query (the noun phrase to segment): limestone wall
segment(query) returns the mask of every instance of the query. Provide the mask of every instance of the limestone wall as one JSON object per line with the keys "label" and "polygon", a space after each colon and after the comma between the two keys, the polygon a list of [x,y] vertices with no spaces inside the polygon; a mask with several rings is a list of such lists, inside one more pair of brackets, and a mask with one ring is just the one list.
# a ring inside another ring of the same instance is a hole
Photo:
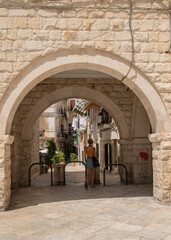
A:
{"label": "limestone wall", "polygon": [[10,146],[12,143],[14,139],[14,137],[8,135],[2,136],[0,134],[0,210],[3,209],[7,209],[8,205],[9,206],[11,195],[11,162],[10,155],[11,151],[10,150]]}
{"label": "limestone wall", "polygon": [[[37,120],[34,126],[32,135],[31,144],[31,164],[34,163],[38,163],[40,161],[39,156],[39,121]],[[40,167],[39,165],[35,165],[32,169],[31,174],[32,178],[33,178],[40,174]]]}
{"label": "limestone wall", "polygon": [[170,134],[162,135],[163,134],[159,134],[151,138],[151,141],[153,141],[153,177],[154,181],[153,186],[153,192],[155,199],[156,199],[161,202],[165,203],[169,203],[171,198],[171,176],[171,146],[170,141],[171,143],[171,138]]}
{"label": "limestone wall", "polygon": [[[148,139],[144,139],[139,138],[141,139],[134,139],[133,141],[129,140],[121,140],[120,142],[121,146],[120,151],[121,155],[120,162],[126,166],[128,170],[128,179],[129,183],[139,183],[137,184],[151,183],[153,182],[152,167],[151,144]],[[125,181],[125,172],[123,168],[120,168],[121,179],[124,183]],[[143,158],[144,154],[146,154],[144,155],[149,157],[147,158]]]}
{"label": "limestone wall", "polygon": [[[16,166],[20,161],[20,179],[18,180],[20,185],[27,184],[28,179],[25,173],[28,172],[28,168],[30,164],[38,158],[38,144],[35,137],[34,139],[32,134],[31,138],[26,140],[22,138],[23,131],[28,117],[33,108],[43,99],[61,88],[65,90],[68,86],[73,87],[79,86],[80,88],[87,87],[87,91],[92,88],[106,96],[115,104],[116,104],[122,113],[129,130],[129,134],[128,145],[124,141],[124,146],[122,149],[122,156],[121,160],[130,170],[130,182],[139,183],[147,183],[152,182],[151,151],[151,145],[148,139],[150,124],[147,115],[144,116],[144,111],[141,104],[134,104],[135,100],[139,101],[133,92],[129,90],[121,83],[117,80],[111,79],[58,79],[47,79],[40,83],[34,88],[27,95],[23,100],[19,107],[14,120],[13,128],[15,139],[14,144],[16,144],[14,148],[18,148],[18,144],[21,144],[19,152],[15,151],[15,156],[12,156],[18,161],[12,160],[13,165],[12,167],[17,170]],[[145,151],[149,153],[149,157],[147,162],[140,160],[139,153]],[[137,113],[141,118],[141,113],[145,120],[141,123],[136,119]],[[138,129],[139,123],[141,126],[141,131],[136,130],[134,135],[135,125]],[[18,131],[15,123],[20,123],[20,131]],[[29,131],[35,132],[35,129],[29,126]],[[17,172],[12,174],[12,178],[15,178],[15,175],[18,176]],[[138,142],[136,142],[137,133],[138,132]],[[44,110],[40,104],[39,108]],[[131,145],[131,149],[126,147]],[[122,125],[117,126],[121,129]],[[35,110],[39,111],[37,106]],[[17,130],[17,134],[15,134],[15,129]]]}
{"label": "limestone wall", "polygon": [[[14,78],[27,66],[37,58],[48,53],[63,49],[78,48],[89,48],[98,49],[111,52],[123,57],[125,59],[132,60],[132,44],[129,23],[129,1],[103,1],[99,0],[93,1],[78,1],[73,0],[69,9],[64,5],[62,9],[57,6],[54,8],[45,8],[41,7],[42,1],[34,1],[31,10],[26,0],[21,10],[22,2],[14,1],[14,5],[9,1],[2,1],[0,11],[0,34],[1,38],[0,51],[0,74],[1,78],[0,85],[0,95],[1,97]],[[169,11],[150,10],[146,11],[140,8],[148,7],[154,9],[160,9],[167,8],[169,4],[169,0],[157,1],[145,1],[136,0],[133,5],[132,20],[131,22],[134,40],[135,61],[135,65],[143,71],[147,75],[161,95],[170,115],[170,97],[167,90],[170,89],[171,54],[164,53],[169,49]]]}
{"label": "limestone wall", "polygon": [[[30,165],[34,163],[38,163],[39,161],[39,123],[40,122],[36,121],[33,127],[30,131],[32,132],[31,137],[29,140],[23,140],[21,134],[23,129],[22,128],[22,123],[20,126],[20,130],[21,131],[17,130],[17,126],[14,124],[17,122],[22,122],[22,111],[20,111],[15,117],[12,134],[14,135],[15,140],[11,148],[12,149],[11,160],[11,181],[10,179],[12,189],[17,188],[21,186],[27,186],[28,184],[28,179],[29,173],[28,173]],[[33,178],[39,174],[40,173],[40,169],[39,165],[37,165],[32,167],[31,174],[31,178]]]}
{"label": "limestone wall", "polygon": [[[113,54],[117,59],[122,58],[122,64],[118,64],[117,69],[122,68],[123,62],[132,64],[137,71],[133,78],[130,72],[130,84],[135,83],[137,73],[146,76],[146,80],[162,100],[155,109],[151,107],[144,97],[147,93],[152,94],[141,81],[141,92],[139,92],[137,86],[133,89],[146,106],[146,110],[153,113],[154,118],[159,118],[161,122],[161,128],[155,128],[155,119],[152,125],[157,134],[165,123],[165,119],[160,119],[160,103],[165,114],[161,115],[167,118],[171,116],[171,99],[170,95],[171,89],[171,55],[168,51],[170,45],[169,0],[154,1],[142,0],[138,0],[132,1],[133,5],[131,10],[130,0],[116,0],[66,0],[65,3],[55,4],[49,3],[45,0],[40,0],[20,1],[14,0],[10,1],[0,0],[0,106],[2,109],[7,99],[14,90],[19,94],[25,79],[18,86],[16,77],[21,78],[24,70],[28,67],[28,74],[26,74],[26,70],[23,76],[27,77],[34,65],[34,61],[39,60],[41,66],[41,57],[64,50],[89,49],[101,50],[101,52]],[[157,135],[151,137],[151,141],[154,141],[153,148],[159,147],[158,161],[153,161],[154,174],[155,179],[154,194],[155,198],[163,202],[171,202],[171,194],[170,189],[171,175],[169,171],[170,151],[161,147],[166,141]],[[28,113],[39,98],[43,96],[44,91],[35,93],[31,91],[35,84],[29,84],[28,88],[31,92],[26,96],[22,93],[17,101],[21,101],[25,98],[23,103],[18,108],[18,116],[12,117],[7,121],[13,121],[13,128],[7,131],[2,128],[3,134],[8,134],[14,135],[17,142],[21,133],[26,117]],[[117,105],[123,114],[127,124],[129,133],[130,133],[132,128],[129,108],[133,102],[130,96],[127,95],[124,90],[122,92],[122,99],[118,99],[115,91],[118,87],[124,89],[123,86],[103,84],[103,90],[98,82],[99,86],[95,86],[97,91],[102,91],[105,96],[109,96]],[[4,135],[2,137],[2,147],[0,175],[4,181],[2,188],[2,203],[0,206],[8,205],[10,196],[10,172],[4,162],[10,151],[5,146]],[[12,153],[15,169],[18,169],[19,160],[18,157],[19,152],[17,147]],[[59,86],[52,84],[45,86],[38,86],[42,89],[46,87],[46,91],[50,93],[53,89],[62,86],[62,79]],[[27,148],[31,146],[31,142],[23,142],[25,150],[24,155],[28,159],[30,152]],[[154,103],[156,95],[151,94],[151,99]],[[159,177],[162,183],[158,186],[156,182]],[[167,164],[167,170],[162,167],[166,160]],[[125,74],[129,71],[125,67],[122,72]],[[25,167],[20,165],[21,173],[24,171]],[[167,136],[167,128],[163,128],[165,130],[163,134]],[[3,109],[2,120],[6,116]],[[167,141],[170,142],[171,138],[167,137]],[[35,76],[29,75],[31,80]],[[4,192],[8,194],[4,199]],[[79,83],[83,85],[84,79]],[[95,85],[91,85],[92,90]],[[29,94],[33,94],[30,99]],[[133,152],[138,151],[133,148]],[[138,144],[136,149],[139,149]],[[5,181],[5,176],[8,176]],[[8,104],[11,106],[12,102]]]}

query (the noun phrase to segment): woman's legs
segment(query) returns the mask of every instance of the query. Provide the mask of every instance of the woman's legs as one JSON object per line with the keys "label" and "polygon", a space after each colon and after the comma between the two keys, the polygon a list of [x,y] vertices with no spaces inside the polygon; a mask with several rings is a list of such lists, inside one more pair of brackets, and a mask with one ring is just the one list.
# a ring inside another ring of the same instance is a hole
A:
{"label": "woman's legs", "polygon": [[87,184],[88,184],[90,177],[90,168],[87,168],[87,176],[86,180]]}
{"label": "woman's legs", "polygon": [[92,171],[91,174],[92,172],[91,177],[91,186],[94,186],[94,180],[95,172],[95,168],[92,168]]}
{"label": "woman's legs", "polygon": [[90,176],[91,174],[91,186],[94,186],[94,182],[95,172],[95,168],[87,168],[87,175],[86,182],[88,185],[89,182]]}

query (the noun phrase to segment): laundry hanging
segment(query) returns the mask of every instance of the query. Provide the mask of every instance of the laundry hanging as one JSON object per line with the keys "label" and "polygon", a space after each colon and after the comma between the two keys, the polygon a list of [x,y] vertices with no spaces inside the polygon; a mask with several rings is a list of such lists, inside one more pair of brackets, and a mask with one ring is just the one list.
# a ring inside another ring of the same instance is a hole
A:
{"label": "laundry hanging", "polygon": [[78,118],[76,118],[78,117],[74,118],[73,117],[72,126],[75,132],[78,128]]}
{"label": "laundry hanging", "polygon": [[80,98],[75,106],[74,105],[73,112],[74,112],[82,116],[83,116],[87,113],[86,112],[84,109],[84,105],[85,107],[86,100],[81,99]]}
{"label": "laundry hanging", "polygon": [[86,130],[87,128],[87,117],[83,116],[85,117],[81,116],[79,119],[79,126],[80,130]]}

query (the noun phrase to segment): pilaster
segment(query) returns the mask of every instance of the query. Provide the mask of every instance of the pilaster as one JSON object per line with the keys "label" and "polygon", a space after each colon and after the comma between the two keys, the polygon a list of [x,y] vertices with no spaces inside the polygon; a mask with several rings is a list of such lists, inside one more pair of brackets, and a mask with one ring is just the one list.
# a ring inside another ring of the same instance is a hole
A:
{"label": "pilaster", "polygon": [[156,133],[157,134],[153,134],[149,135],[149,138],[152,143],[153,151],[153,195],[155,199],[156,200],[162,203],[167,204],[171,203],[171,133],[166,133],[162,134]]}
{"label": "pilaster", "polygon": [[10,153],[11,155],[10,145],[13,143],[14,137],[9,135],[0,135],[0,209],[5,210],[6,210],[9,205],[11,197],[11,164]]}

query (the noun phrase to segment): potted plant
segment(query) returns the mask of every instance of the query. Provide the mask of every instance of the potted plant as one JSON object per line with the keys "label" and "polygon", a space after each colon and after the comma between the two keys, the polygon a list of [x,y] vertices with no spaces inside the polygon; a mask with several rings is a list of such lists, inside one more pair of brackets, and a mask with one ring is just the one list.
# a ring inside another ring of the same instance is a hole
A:
{"label": "potted plant", "polygon": [[[45,156],[45,163],[48,165],[47,170],[48,171],[49,166],[52,166],[53,162],[53,156],[55,155],[56,151],[56,145],[53,138],[49,139],[47,141],[47,148],[48,150]],[[45,170],[46,172],[46,169]]]}
{"label": "potted plant", "polygon": [[58,152],[54,155],[52,159],[53,163],[57,163],[64,164],[65,162],[65,154],[61,151]]}
{"label": "potted plant", "polygon": [[75,166],[75,161],[78,161],[78,157],[77,154],[73,153],[70,153],[70,161],[72,162],[72,166]]}

